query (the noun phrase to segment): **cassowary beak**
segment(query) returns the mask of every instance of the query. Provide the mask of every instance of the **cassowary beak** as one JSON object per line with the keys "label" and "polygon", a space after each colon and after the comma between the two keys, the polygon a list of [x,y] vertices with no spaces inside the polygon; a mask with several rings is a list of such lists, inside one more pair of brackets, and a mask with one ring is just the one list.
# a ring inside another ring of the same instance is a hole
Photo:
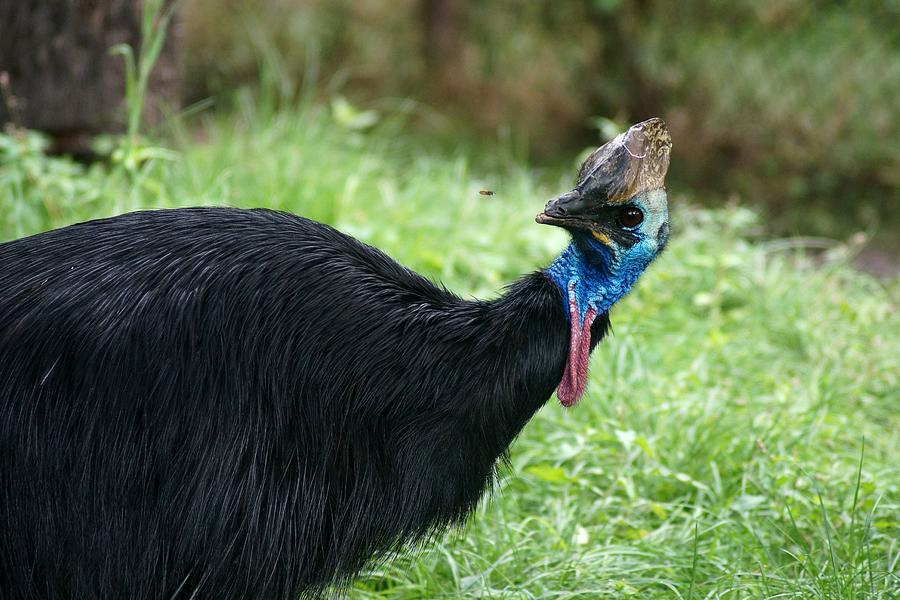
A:
{"label": "cassowary beak", "polygon": [[589,216],[589,206],[579,190],[575,189],[549,201],[546,205],[543,212],[538,214],[535,219],[537,223],[580,229],[591,230],[592,222]]}

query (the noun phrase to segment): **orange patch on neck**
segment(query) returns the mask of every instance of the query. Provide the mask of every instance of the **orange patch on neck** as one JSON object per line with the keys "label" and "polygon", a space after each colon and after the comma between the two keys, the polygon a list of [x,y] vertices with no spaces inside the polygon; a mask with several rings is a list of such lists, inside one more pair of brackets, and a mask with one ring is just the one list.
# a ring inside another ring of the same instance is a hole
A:
{"label": "orange patch on neck", "polygon": [[591,235],[596,239],[605,245],[611,247],[612,243],[610,239],[606,234],[602,233],[592,230]]}

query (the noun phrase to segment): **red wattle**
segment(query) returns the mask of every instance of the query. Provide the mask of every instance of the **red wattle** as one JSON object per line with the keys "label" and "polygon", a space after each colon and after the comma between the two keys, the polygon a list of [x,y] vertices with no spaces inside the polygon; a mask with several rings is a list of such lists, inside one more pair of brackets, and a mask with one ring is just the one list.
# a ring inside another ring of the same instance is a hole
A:
{"label": "red wattle", "polygon": [[568,360],[560,383],[557,389],[557,397],[563,406],[570,407],[576,404],[584,393],[586,386],[591,337],[591,326],[597,314],[593,307],[589,307],[584,316],[584,320],[580,322],[576,302],[571,298],[569,303],[570,313],[570,339]]}

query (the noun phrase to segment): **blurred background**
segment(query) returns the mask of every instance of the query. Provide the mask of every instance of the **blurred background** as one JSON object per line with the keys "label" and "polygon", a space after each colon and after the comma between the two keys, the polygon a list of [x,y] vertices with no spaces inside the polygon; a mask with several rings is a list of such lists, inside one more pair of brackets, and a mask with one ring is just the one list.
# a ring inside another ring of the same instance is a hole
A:
{"label": "blurred background", "polygon": [[[693,201],[714,205],[729,201],[760,206],[772,233],[845,237],[861,230],[876,241],[863,251],[862,265],[879,273],[892,272],[900,225],[900,1],[744,0],[731,1],[587,0],[540,2],[449,0],[185,0],[177,5],[166,42],[150,79],[145,112],[158,124],[163,105],[171,111],[200,102],[204,110],[220,110],[234,104],[239,90],[253,89],[272,108],[291,106],[304,99],[330,102],[361,130],[375,124],[379,113],[406,111],[405,128],[429,137],[422,144],[470,142],[489,155],[501,148],[530,163],[570,169],[573,156],[612,137],[628,124],[659,114],[669,123],[676,146],[671,171],[673,184],[690,190]],[[108,131],[123,120],[124,61],[106,51],[116,43],[139,44],[140,3],[132,0],[74,0],[47,4],[6,1],[0,9],[0,70],[9,73],[0,120],[53,133],[57,149],[85,155],[88,133]]]}

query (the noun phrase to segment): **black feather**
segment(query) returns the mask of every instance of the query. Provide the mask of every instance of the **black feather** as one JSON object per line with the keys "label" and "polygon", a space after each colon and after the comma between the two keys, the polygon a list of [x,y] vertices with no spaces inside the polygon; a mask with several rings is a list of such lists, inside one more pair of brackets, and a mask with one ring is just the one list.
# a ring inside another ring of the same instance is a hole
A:
{"label": "black feather", "polygon": [[[293,599],[344,582],[376,554],[463,521],[490,485],[511,441],[559,383],[567,353],[568,327],[559,290],[541,271],[521,278],[495,301],[464,301],[394,262],[383,253],[329,227],[296,216],[264,210],[188,209],[136,213],[77,225],[0,245],[0,598],[238,598]],[[592,342],[600,341],[609,325],[606,314],[594,323]]]}

